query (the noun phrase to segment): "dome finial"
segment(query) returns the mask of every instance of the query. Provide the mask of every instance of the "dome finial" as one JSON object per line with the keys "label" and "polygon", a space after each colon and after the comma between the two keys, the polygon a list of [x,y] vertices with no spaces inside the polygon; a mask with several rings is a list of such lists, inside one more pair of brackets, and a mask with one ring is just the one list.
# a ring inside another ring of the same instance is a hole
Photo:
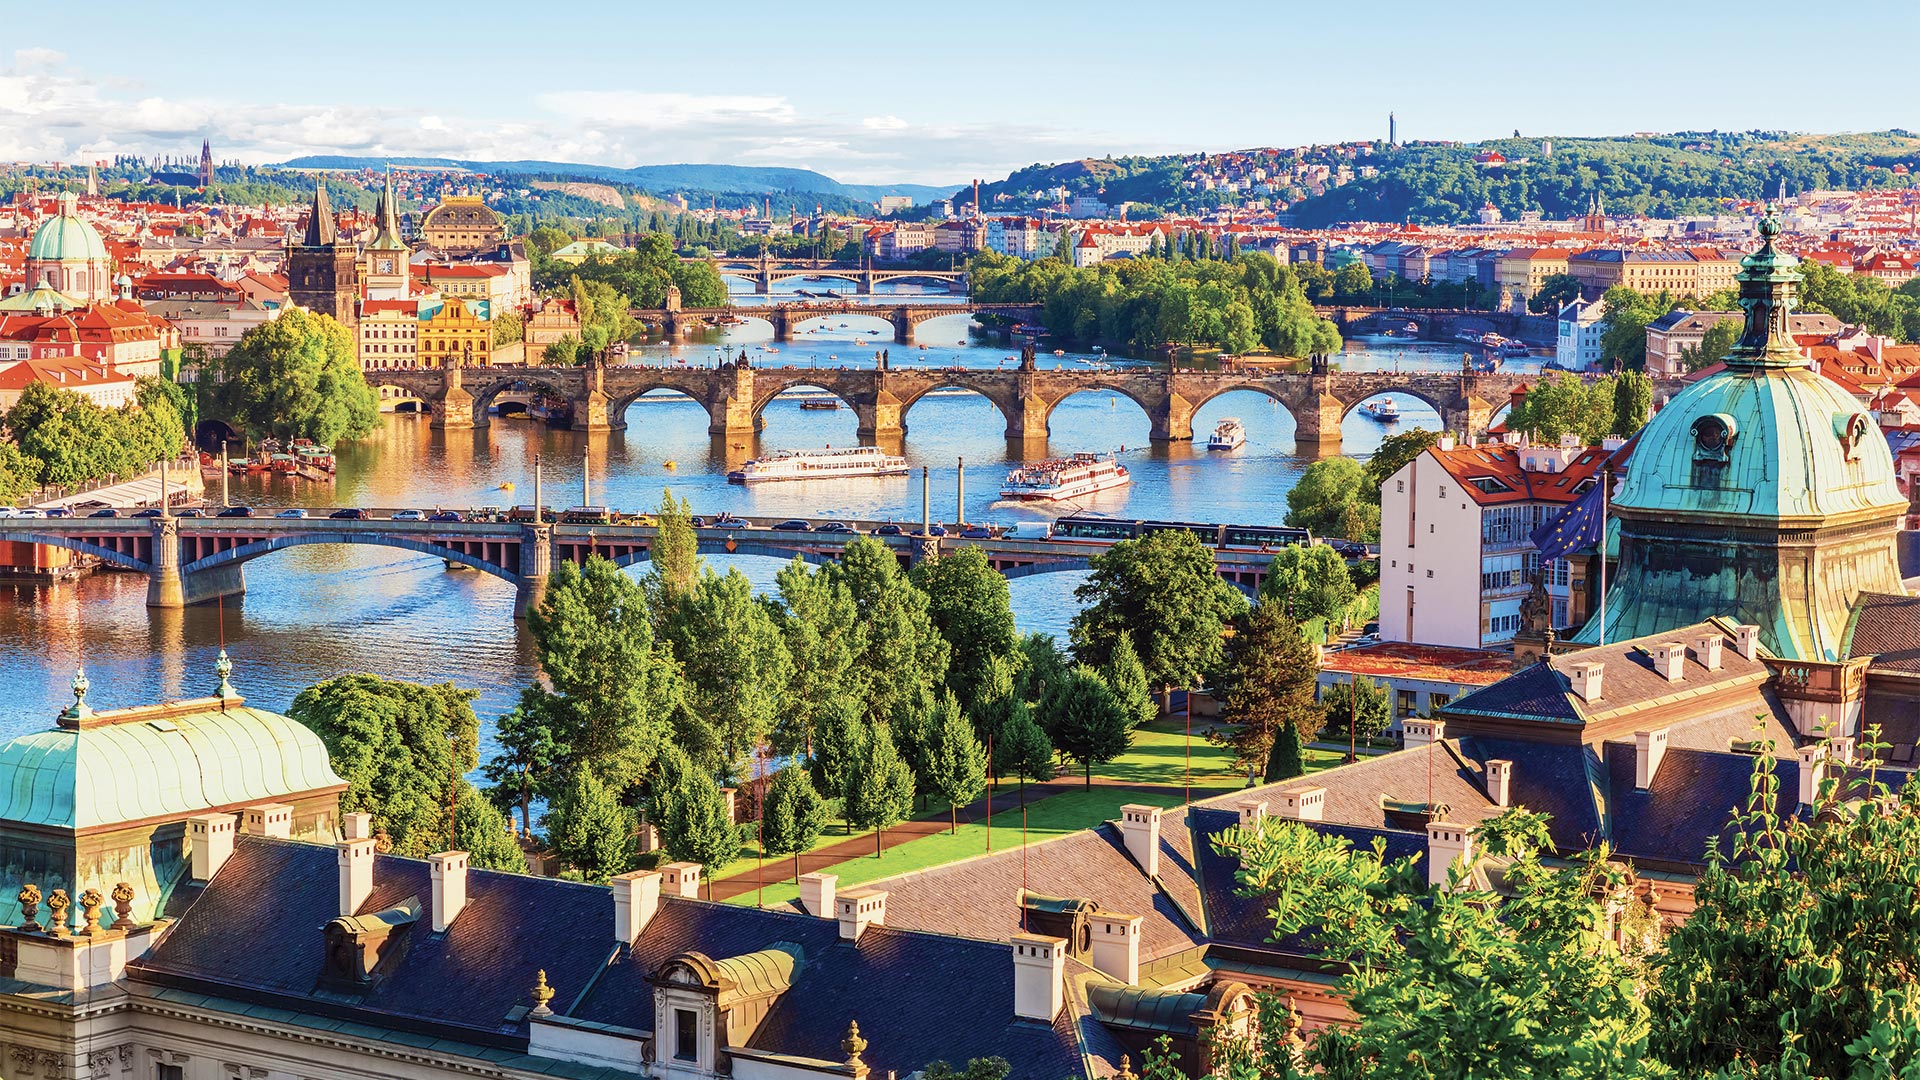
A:
{"label": "dome finial", "polygon": [[76,700],[59,716],[62,721],[77,722],[93,715],[93,711],[86,703],[85,699],[90,687],[90,682],[87,678],[83,663],[76,666],[76,671],[69,685]]}
{"label": "dome finial", "polygon": [[232,685],[229,678],[233,665],[223,646],[214,665],[214,670],[219,680],[215,696],[223,701],[232,698],[239,698],[239,694]]}

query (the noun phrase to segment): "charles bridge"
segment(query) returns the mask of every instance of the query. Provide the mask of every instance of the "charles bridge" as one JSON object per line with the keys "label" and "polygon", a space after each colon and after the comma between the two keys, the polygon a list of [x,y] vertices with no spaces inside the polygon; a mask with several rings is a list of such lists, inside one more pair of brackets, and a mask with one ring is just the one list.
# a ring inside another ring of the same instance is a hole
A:
{"label": "charles bridge", "polygon": [[1028,361],[1018,369],[945,369],[757,367],[733,361],[713,368],[593,364],[569,368],[483,367],[367,371],[368,383],[402,390],[432,412],[434,427],[485,427],[489,408],[500,394],[530,390],[570,403],[573,428],[592,431],[624,428],[627,408],[643,395],[666,390],[689,396],[706,410],[712,435],[746,439],[764,427],[764,410],[777,395],[799,388],[818,388],[852,407],[860,439],[881,443],[905,436],[910,407],[932,391],[953,388],[981,393],[1002,413],[1008,440],[1044,440],[1051,412],[1065,398],[1084,391],[1110,391],[1133,401],[1149,416],[1154,441],[1190,441],[1195,414],[1209,401],[1230,391],[1253,391],[1273,399],[1293,417],[1300,451],[1325,456],[1341,451],[1340,421],[1361,402],[1386,392],[1403,393],[1423,401],[1437,412],[1448,431],[1482,434],[1526,376],[1496,373],[1279,371],[1249,368],[1224,371],[1166,370],[1046,370]]}

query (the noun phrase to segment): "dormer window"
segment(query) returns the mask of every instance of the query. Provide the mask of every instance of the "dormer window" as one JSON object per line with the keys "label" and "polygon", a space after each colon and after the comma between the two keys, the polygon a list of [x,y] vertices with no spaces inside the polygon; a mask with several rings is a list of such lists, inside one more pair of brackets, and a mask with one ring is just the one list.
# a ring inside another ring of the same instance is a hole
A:
{"label": "dormer window", "polygon": [[1467,483],[1483,493],[1490,494],[1503,494],[1513,490],[1510,486],[1492,477],[1476,477],[1468,479]]}
{"label": "dormer window", "polygon": [[676,1008],[674,1012],[674,1048],[673,1055],[676,1060],[695,1062],[699,1061],[698,1030],[698,1016],[693,1010]]}

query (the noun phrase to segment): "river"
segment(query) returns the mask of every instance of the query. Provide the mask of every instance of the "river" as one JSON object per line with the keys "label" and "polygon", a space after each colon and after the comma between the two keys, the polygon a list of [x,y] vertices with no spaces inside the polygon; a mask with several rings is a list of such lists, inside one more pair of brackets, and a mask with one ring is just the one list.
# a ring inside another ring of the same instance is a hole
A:
{"label": "river", "polygon": [[[7,692],[0,704],[0,739],[43,728],[72,698],[67,686],[77,661],[86,663],[96,709],[208,693],[222,639],[234,661],[233,684],[261,707],[283,710],[301,688],[334,675],[363,671],[417,681],[449,680],[481,692],[477,707],[486,730],[536,672],[527,636],[511,617],[512,587],[486,574],[448,570],[436,559],[384,548],[316,545],[293,548],[246,565],[246,596],[181,612],[148,612],[144,576],[105,572],[56,588],[0,587],[0,669]],[[1003,439],[1004,420],[983,396],[931,395],[911,407],[904,446],[914,477],[739,487],[725,482],[724,465],[757,449],[854,444],[853,411],[801,410],[797,399],[773,402],[757,446],[735,447],[707,435],[705,411],[688,399],[644,399],[629,409],[627,430],[595,435],[551,430],[531,420],[502,418],[473,431],[434,431],[427,417],[395,414],[370,438],[338,448],[338,480],[331,490],[288,478],[234,480],[232,499],[261,507],[335,505],[462,507],[530,502],[534,459],[540,458],[548,505],[579,503],[583,462],[590,468],[592,502],[627,508],[651,508],[669,487],[700,513],[919,520],[921,465],[931,470],[935,520],[955,520],[959,460],[965,458],[966,520],[1013,523],[1052,515],[997,501],[999,482],[1016,459],[1039,451]],[[1133,518],[1279,524],[1286,494],[1311,459],[1295,455],[1290,416],[1257,392],[1224,394],[1199,410],[1194,443],[1153,445],[1146,414],[1119,394],[1093,390],[1066,399],[1053,413],[1047,453],[1117,450],[1135,478],[1129,487],[1096,495],[1075,509]],[[890,349],[893,366],[1001,366],[1013,350],[968,332],[964,317],[945,317],[918,328],[925,349],[894,344],[882,320],[848,315],[811,323],[791,343],[773,346],[770,327],[756,321],[674,347],[656,344],[635,348],[631,363],[711,363],[721,347],[746,348],[759,364],[865,365],[878,347]],[[1083,572],[1015,579],[1010,588],[1018,625],[1065,637]],[[1351,343],[1340,361],[1347,369],[1457,369],[1460,346],[1387,340]],[[1342,425],[1344,450],[1365,458],[1390,429],[1355,410]],[[1249,441],[1232,454],[1206,452],[1203,437],[1229,415],[1243,420]],[[761,588],[771,588],[777,559],[708,558],[717,571],[735,565]],[[1416,398],[1396,394],[1400,428],[1438,426],[1438,417]],[[1084,366],[1042,354],[1042,365]],[[797,287],[819,291],[835,285],[800,282]]]}

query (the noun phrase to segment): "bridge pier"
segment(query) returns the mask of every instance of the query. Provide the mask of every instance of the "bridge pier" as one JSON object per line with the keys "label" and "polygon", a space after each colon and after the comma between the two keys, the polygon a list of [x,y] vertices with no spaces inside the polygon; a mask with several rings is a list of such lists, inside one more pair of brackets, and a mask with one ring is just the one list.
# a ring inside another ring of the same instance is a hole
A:
{"label": "bridge pier", "polygon": [[150,561],[153,568],[149,574],[147,606],[151,608],[177,609],[186,607],[185,592],[179,568],[180,545],[177,519],[169,517],[152,521],[152,541]]}
{"label": "bridge pier", "polygon": [[735,367],[730,371],[722,370],[717,380],[719,385],[716,393],[704,402],[709,414],[709,434],[730,438],[750,438],[764,426],[764,419],[758,415],[755,406],[754,371],[748,367]]}
{"label": "bridge pier", "polygon": [[773,326],[774,340],[778,343],[786,343],[793,340],[793,328],[794,320],[784,308],[776,308],[771,314],[769,320]]}
{"label": "bridge pier", "polygon": [[516,619],[524,619],[530,611],[539,607],[545,601],[552,565],[552,526],[543,524],[523,525],[519,551],[520,555],[519,580],[516,585],[513,614]]}
{"label": "bridge pier", "polygon": [[1335,456],[1341,453],[1342,445],[1341,425],[1346,409],[1345,404],[1330,393],[1310,394],[1307,403],[1292,409],[1296,425],[1296,451],[1302,453],[1309,453],[1318,458]]}
{"label": "bridge pier", "polygon": [[914,324],[906,308],[896,308],[889,317],[894,329],[894,342],[903,345],[913,343],[914,335]]}
{"label": "bridge pier", "polygon": [[1491,425],[1495,406],[1475,396],[1467,395],[1448,409],[1442,411],[1441,419],[1444,430],[1466,436],[1483,435]]}
{"label": "bridge pier", "polygon": [[464,390],[460,366],[451,363],[444,370],[443,381],[444,389],[435,407],[431,426],[435,428],[470,428],[475,427],[474,400],[471,394]]}
{"label": "bridge pier", "polygon": [[881,395],[887,399],[868,403],[856,402],[854,406],[857,422],[856,434],[864,443],[897,442],[903,438],[906,432],[906,427],[903,421],[903,406],[889,395]]}
{"label": "bridge pier", "polygon": [[1169,392],[1164,411],[1152,415],[1150,438],[1155,441],[1191,441],[1193,437],[1192,419],[1196,408],[1176,393]]}

